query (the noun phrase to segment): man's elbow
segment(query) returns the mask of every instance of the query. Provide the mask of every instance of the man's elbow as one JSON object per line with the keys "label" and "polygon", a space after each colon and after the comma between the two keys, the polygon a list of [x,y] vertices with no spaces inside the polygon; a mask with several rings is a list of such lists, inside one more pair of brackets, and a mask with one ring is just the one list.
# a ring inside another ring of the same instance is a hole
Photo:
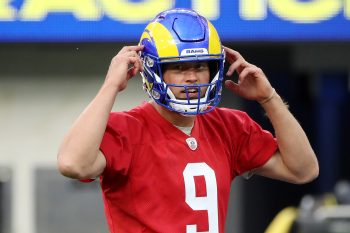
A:
{"label": "man's elbow", "polygon": [[61,159],[59,158],[57,162],[57,166],[60,173],[64,176],[74,179],[85,179],[86,175],[83,168],[76,163],[70,160],[65,159]]}
{"label": "man's elbow", "polygon": [[317,163],[315,165],[308,169],[307,168],[307,172],[302,176],[297,179],[295,183],[298,184],[304,184],[309,183],[316,179],[319,175],[319,167]]}
{"label": "man's elbow", "polygon": [[64,176],[71,178],[76,178],[78,175],[79,174],[72,164],[64,160],[58,160],[57,165],[59,172]]}

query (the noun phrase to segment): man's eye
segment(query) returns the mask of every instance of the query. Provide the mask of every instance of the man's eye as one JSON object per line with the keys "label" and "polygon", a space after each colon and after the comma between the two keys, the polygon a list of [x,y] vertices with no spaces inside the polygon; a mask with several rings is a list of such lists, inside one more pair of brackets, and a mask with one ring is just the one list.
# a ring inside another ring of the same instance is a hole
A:
{"label": "man's eye", "polygon": [[204,63],[199,63],[197,64],[196,64],[195,68],[198,69],[204,69],[208,66]]}
{"label": "man's eye", "polygon": [[180,65],[176,65],[172,68],[175,70],[176,70],[180,71],[184,69],[183,65],[179,64]]}

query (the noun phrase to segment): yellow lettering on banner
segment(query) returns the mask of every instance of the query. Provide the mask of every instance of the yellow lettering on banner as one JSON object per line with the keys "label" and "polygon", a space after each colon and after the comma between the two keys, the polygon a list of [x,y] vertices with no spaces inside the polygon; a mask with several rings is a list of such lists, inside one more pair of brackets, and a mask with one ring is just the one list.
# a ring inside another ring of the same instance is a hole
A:
{"label": "yellow lettering on banner", "polygon": [[196,11],[200,14],[207,18],[207,19],[212,20],[219,18],[220,1],[218,0],[205,0],[207,1],[199,0],[192,0],[192,9]]}
{"label": "yellow lettering on banner", "polygon": [[344,5],[344,15],[346,19],[350,19],[350,0],[345,0]]}
{"label": "yellow lettering on banner", "polygon": [[42,20],[46,17],[48,13],[55,12],[59,12],[72,13],[77,19],[82,20],[95,20],[101,18],[101,11],[96,5],[94,0],[28,0],[24,2],[24,3],[20,12],[19,11],[21,19],[26,20],[38,20],[38,21]]}
{"label": "yellow lettering on banner", "polygon": [[105,11],[106,15],[115,20],[122,21],[128,23],[140,23],[147,22],[152,19],[160,12],[168,9],[174,7],[174,0],[145,0],[139,3],[134,2],[130,2],[127,0],[100,0],[102,5],[102,9]]}
{"label": "yellow lettering on banner", "polygon": [[239,13],[241,18],[248,20],[262,20],[266,18],[267,14],[267,0],[240,0],[239,7]]}
{"label": "yellow lettering on banner", "polygon": [[269,0],[269,6],[273,12],[281,18],[289,21],[293,21],[299,23],[315,23],[321,21],[326,20],[332,17],[338,13],[341,9],[343,0],[315,0],[307,2],[302,2],[295,0]]}
{"label": "yellow lettering on banner", "polygon": [[11,5],[10,7],[10,1],[13,1],[11,0],[1,0],[0,3],[0,21],[10,21],[15,19],[16,11]]}

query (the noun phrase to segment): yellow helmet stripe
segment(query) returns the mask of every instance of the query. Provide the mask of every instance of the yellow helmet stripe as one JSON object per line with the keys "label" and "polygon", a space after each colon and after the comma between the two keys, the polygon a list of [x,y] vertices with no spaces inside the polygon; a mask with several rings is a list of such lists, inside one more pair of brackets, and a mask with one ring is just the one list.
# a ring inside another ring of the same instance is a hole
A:
{"label": "yellow helmet stripe", "polygon": [[141,37],[141,40],[145,38],[151,39],[153,43],[155,43],[156,48],[158,52],[158,56],[160,57],[179,56],[179,53],[177,48],[176,43],[173,38],[171,33],[161,24],[157,22],[153,22],[149,24],[148,24],[143,33]]}
{"label": "yellow helmet stripe", "polygon": [[142,40],[146,38],[152,41],[152,40],[148,32],[149,31],[144,31],[141,36],[140,41],[141,43]]}
{"label": "yellow helmet stripe", "polygon": [[221,52],[221,44],[219,36],[216,30],[210,21],[207,20],[208,24],[209,32],[209,54],[220,54]]}

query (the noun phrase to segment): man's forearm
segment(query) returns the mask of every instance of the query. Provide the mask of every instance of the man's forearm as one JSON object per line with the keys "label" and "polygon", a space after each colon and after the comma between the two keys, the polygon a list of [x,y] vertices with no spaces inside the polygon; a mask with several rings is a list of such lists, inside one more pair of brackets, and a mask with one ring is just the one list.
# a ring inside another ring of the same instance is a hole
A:
{"label": "man's forearm", "polygon": [[74,178],[78,178],[84,175],[87,171],[91,171],[91,167],[94,163],[97,157],[99,151],[99,147],[103,137],[108,119],[117,93],[112,86],[103,85],[97,95],[80,115],[66,135],[59,150],[58,159],[59,168],[64,175]]}
{"label": "man's forearm", "polygon": [[266,102],[261,104],[268,116],[273,126],[282,160],[286,167],[297,177],[303,181],[308,181],[314,178],[318,175],[318,163],[314,152],[304,131],[298,122],[288,109],[288,107],[277,93],[274,93],[273,97]]}

